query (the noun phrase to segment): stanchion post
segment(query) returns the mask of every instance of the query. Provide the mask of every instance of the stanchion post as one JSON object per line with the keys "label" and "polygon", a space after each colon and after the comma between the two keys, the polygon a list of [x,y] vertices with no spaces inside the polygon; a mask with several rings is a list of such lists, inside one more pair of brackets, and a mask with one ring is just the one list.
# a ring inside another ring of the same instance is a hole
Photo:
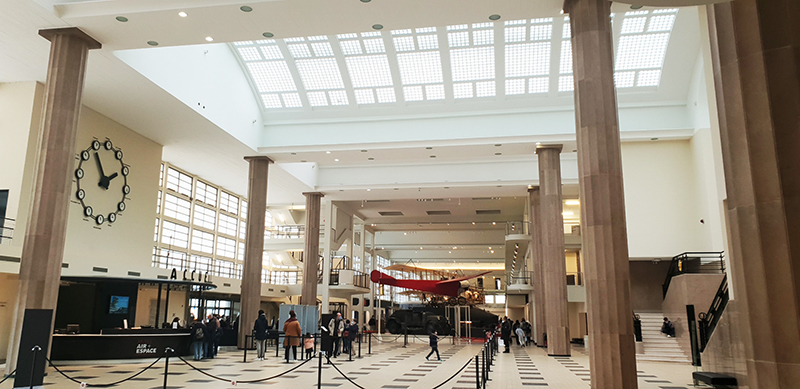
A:
{"label": "stanchion post", "polygon": [[476,385],[476,389],[481,389],[481,385],[479,368],[479,364],[480,354],[479,354],[475,356],[475,371]]}
{"label": "stanchion post", "polygon": [[408,329],[406,328],[404,328],[404,346],[402,347],[407,348],[408,346]]}
{"label": "stanchion post", "polygon": [[275,342],[276,344],[276,358],[279,357],[279,347],[280,333],[276,338]]}
{"label": "stanchion post", "polygon": [[319,354],[318,371],[318,389],[321,389],[322,367],[322,361],[323,355],[325,352],[321,350],[320,350]]}
{"label": "stanchion post", "polygon": [[32,349],[33,355],[31,364],[30,383],[30,389],[33,389],[33,385],[35,372],[35,366],[38,353],[41,349],[40,345],[35,345]]}
{"label": "stanchion post", "polygon": [[368,343],[368,354],[371,355],[371,347],[372,333],[369,334]]}
{"label": "stanchion post", "polygon": [[291,336],[287,336],[285,337],[285,341],[289,346],[284,346],[285,350],[285,355],[286,363],[289,363],[289,347],[290,347],[291,343]]}
{"label": "stanchion post", "polygon": [[348,351],[348,361],[351,362],[352,362],[352,342],[351,340],[350,345]]}
{"label": "stanchion post", "polygon": [[362,358],[361,353],[361,347],[363,335],[363,333],[358,335],[358,358]]}
{"label": "stanchion post", "polygon": [[164,374],[163,389],[167,388],[169,372],[168,373],[169,362],[169,358],[170,352],[174,351],[172,348],[168,347],[165,350],[165,369]]}

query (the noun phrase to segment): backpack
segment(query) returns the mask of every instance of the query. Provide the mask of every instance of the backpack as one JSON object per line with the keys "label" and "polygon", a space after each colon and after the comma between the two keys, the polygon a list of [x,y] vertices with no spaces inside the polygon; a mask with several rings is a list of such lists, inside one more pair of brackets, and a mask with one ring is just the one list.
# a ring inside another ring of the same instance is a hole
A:
{"label": "backpack", "polygon": [[199,327],[195,329],[195,338],[196,340],[200,340],[204,338],[204,333],[203,328]]}

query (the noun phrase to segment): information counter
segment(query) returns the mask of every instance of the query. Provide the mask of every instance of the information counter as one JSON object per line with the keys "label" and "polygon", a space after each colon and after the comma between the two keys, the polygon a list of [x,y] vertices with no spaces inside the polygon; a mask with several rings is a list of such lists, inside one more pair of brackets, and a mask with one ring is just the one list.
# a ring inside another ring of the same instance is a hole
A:
{"label": "information counter", "polygon": [[53,334],[51,360],[93,360],[116,359],[152,359],[163,356],[167,347],[174,349],[176,353],[183,356],[190,355],[191,335],[191,329],[165,330],[104,330],[103,334]]}

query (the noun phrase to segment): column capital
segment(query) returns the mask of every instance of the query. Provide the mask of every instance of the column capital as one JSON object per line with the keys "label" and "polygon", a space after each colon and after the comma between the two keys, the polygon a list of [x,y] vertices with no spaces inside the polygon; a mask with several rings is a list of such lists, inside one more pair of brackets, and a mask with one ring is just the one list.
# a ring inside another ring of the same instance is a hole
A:
{"label": "column capital", "polygon": [[38,31],[39,35],[52,42],[53,38],[58,35],[73,36],[86,42],[88,49],[98,49],[102,48],[102,44],[78,28],[76,27],[69,27],[63,28],[42,29]]}
{"label": "column capital", "polygon": [[536,147],[536,154],[539,154],[541,151],[546,150],[555,150],[560,153],[563,149],[563,145],[561,144],[555,144],[551,145],[540,145]]}
{"label": "column capital", "polygon": [[535,186],[529,186],[527,189],[528,193],[536,191],[539,191],[540,187],[537,185]]}
{"label": "column capital", "polygon": [[256,161],[267,161],[267,163],[272,164],[275,162],[270,158],[266,156],[257,155],[259,156],[257,156],[246,156],[245,155],[244,160],[249,162]]}
{"label": "column capital", "polygon": [[320,192],[303,192],[302,194],[307,197],[317,196],[322,197],[324,197],[324,193]]}

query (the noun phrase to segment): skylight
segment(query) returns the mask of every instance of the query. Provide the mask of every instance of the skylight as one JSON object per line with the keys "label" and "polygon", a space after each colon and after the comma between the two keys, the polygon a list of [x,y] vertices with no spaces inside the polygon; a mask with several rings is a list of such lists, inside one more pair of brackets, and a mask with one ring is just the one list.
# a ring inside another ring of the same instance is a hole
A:
{"label": "skylight", "polygon": [[[364,106],[417,104],[432,101],[450,102],[478,98],[504,99],[525,96],[547,96],[574,91],[571,36],[569,17],[527,19],[356,33],[237,42],[231,45],[247,73],[264,109],[331,109],[337,106]],[[615,84],[618,89],[656,88],[660,85],[662,69],[671,33],[678,13],[678,9],[633,10],[611,16],[619,31],[615,61]]]}

